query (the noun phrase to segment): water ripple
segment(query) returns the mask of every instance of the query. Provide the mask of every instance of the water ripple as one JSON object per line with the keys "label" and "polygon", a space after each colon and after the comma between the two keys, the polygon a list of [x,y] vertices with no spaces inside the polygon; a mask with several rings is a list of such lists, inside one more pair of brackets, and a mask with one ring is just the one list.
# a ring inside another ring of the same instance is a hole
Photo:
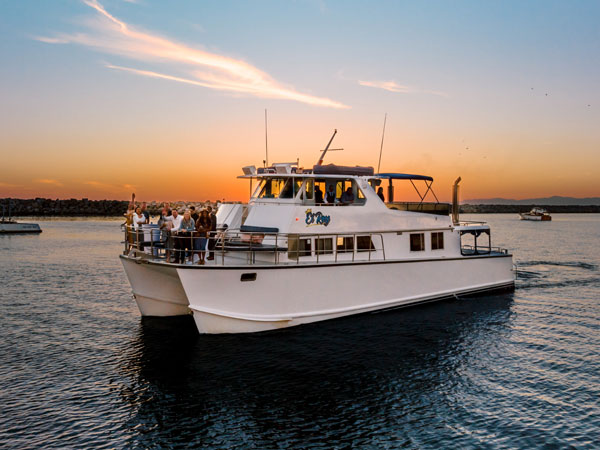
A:
{"label": "water ripple", "polygon": [[498,245],[514,248],[520,274],[514,294],[489,295],[355,317],[258,335],[198,336],[191,317],[168,319],[140,319],[118,259],[120,237],[117,221],[53,221],[43,223],[44,233],[24,239],[0,238],[0,340],[0,448],[274,448],[305,449],[486,448],[595,448],[599,439],[600,395],[600,289],[598,244],[587,238],[600,229],[596,216],[578,216],[570,222],[558,220],[525,239],[518,219],[502,215],[490,217]]}

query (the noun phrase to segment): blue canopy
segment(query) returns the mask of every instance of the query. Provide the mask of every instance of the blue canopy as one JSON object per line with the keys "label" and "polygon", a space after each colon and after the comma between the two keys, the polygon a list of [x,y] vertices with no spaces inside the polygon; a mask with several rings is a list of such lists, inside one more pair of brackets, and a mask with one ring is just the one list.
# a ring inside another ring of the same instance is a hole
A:
{"label": "blue canopy", "polygon": [[390,179],[413,180],[422,180],[429,181],[433,182],[433,178],[428,176],[420,175],[409,174],[397,173],[379,173],[374,175],[375,177],[385,179]]}

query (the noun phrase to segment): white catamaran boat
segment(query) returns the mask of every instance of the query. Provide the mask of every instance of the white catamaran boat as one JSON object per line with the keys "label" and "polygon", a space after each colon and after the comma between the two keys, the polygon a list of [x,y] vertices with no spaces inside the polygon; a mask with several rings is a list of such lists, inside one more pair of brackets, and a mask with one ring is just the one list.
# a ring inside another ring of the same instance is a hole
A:
{"label": "white catamaran boat", "polygon": [[[192,313],[199,333],[233,333],[266,331],[372,311],[410,305],[479,292],[514,288],[515,274],[511,255],[506,250],[491,247],[490,226],[482,222],[460,223],[458,216],[458,179],[454,185],[452,213],[449,204],[424,202],[426,195],[432,191],[432,177],[397,173],[374,173],[372,168],[316,164],[311,170],[301,169],[294,164],[277,164],[267,168],[245,167],[243,178],[259,181],[247,205],[222,205],[217,218],[219,229],[216,236],[215,258],[203,265],[193,265],[193,257],[184,264],[171,263],[166,257],[166,251],[172,253],[186,245],[172,245],[179,239],[188,240],[191,248],[194,235],[173,236],[167,241],[125,240],[125,250],[120,257],[142,316],[168,316]],[[410,181],[422,200],[417,203],[394,202],[394,181]],[[385,181],[388,185],[388,202],[384,202],[375,190]],[[224,215],[235,218],[239,226],[222,226]],[[424,183],[425,194],[416,187]]]}

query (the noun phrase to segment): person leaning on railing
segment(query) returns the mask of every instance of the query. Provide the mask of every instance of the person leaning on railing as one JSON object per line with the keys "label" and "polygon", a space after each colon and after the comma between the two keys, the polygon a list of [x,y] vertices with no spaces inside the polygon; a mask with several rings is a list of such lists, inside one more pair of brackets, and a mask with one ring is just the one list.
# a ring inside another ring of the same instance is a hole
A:
{"label": "person leaning on railing", "polygon": [[126,214],[124,212],[127,241],[128,245],[127,248],[128,252],[132,248],[134,243],[133,222],[133,215],[135,211],[135,194],[133,192],[132,197],[127,209]]}
{"label": "person leaning on railing", "polygon": [[181,224],[183,218],[176,209],[172,209],[172,216],[166,218],[170,221],[170,229],[168,246],[167,257],[167,261],[171,263],[171,259],[175,259],[176,255],[176,239],[175,235]]}
{"label": "person leaning on railing", "polygon": [[211,221],[210,216],[207,210],[202,210],[196,225],[196,236],[195,245],[194,249],[198,252],[199,258],[198,264],[201,265],[205,264],[205,253],[207,241],[207,236],[211,229]]}
{"label": "person leaning on railing", "polygon": [[178,228],[176,231],[176,262],[181,264],[185,262],[186,254],[187,249],[189,255],[193,255],[193,245],[192,234],[195,229],[195,225],[194,221],[191,217],[191,211],[186,210]]}
{"label": "person leaning on railing", "polygon": [[142,225],[146,223],[146,218],[142,212],[141,206],[138,206],[132,216],[133,228],[135,232],[135,242],[139,248],[139,250],[143,250],[143,245],[142,247],[141,243],[143,239]]}
{"label": "person leaning on railing", "polygon": [[161,235],[160,240],[164,245],[166,253],[165,257],[168,262],[170,258],[170,250],[172,246],[171,231],[173,223],[173,217],[171,211],[166,204],[161,213],[158,223]]}

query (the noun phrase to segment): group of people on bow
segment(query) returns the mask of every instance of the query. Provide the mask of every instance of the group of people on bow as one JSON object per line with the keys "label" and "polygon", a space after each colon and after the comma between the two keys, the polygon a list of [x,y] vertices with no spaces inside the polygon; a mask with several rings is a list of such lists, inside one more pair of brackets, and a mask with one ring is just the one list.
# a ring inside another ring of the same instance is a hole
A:
{"label": "group of people on bow", "polygon": [[[216,243],[217,227],[216,215],[211,206],[198,210],[192,205],[185,209],[182,214],[177,208],[171,208],[168,203],[165,203],[160,213],[160,217],[157,224],[160,231],[160,241],[166,250],[165,255],[167,261],[182,264],[188,262],[203,265],[206,260],[214,260],[214,251]],[[126,224],[129,231],[128,238],[130,248],[137,244],[138,249],[143,250],[143,246],[149,244],[144,242],[142,226],[150,223],[150,216],[144,203],[136,206],[134,193],[126,215]]]}

